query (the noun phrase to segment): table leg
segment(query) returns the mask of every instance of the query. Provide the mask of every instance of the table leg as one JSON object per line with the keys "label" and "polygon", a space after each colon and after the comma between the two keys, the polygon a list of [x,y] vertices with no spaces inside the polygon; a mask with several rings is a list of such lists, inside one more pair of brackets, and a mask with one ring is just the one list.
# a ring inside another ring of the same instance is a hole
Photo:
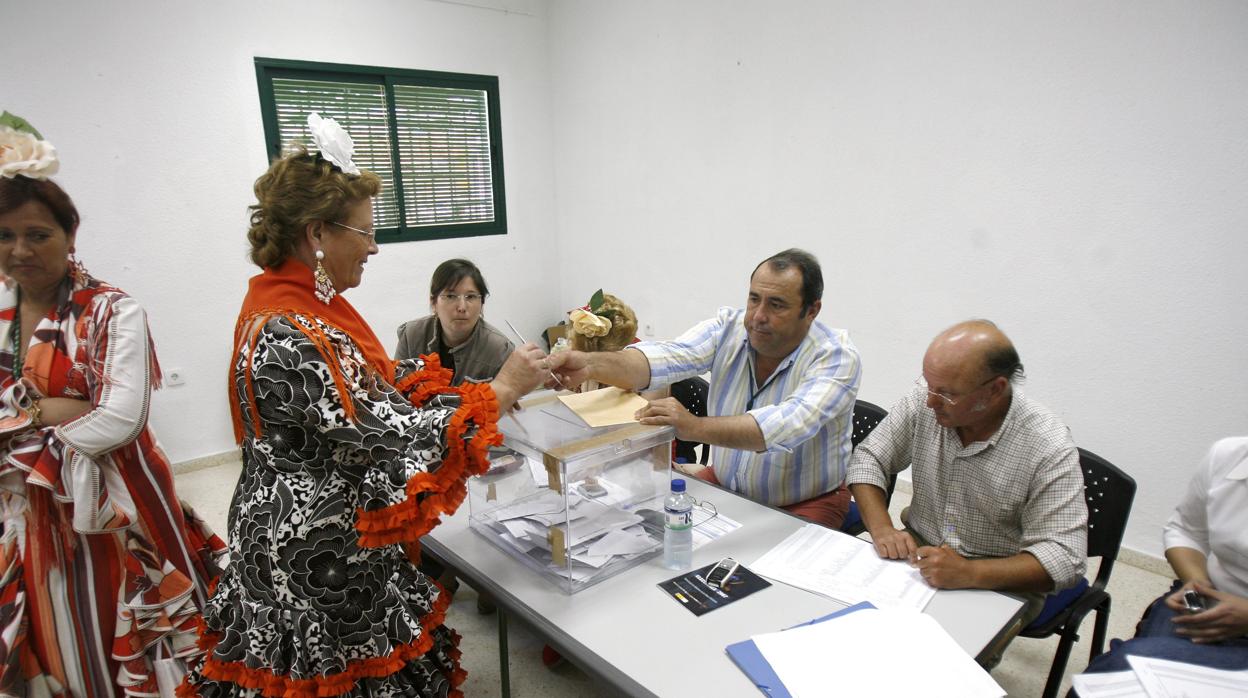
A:
{"label": "table leg", "polygon": [[509,655],[508,644],[507,615],[501,603],[497,608],[499,640],[498,642],[500,669],[501,694],[503,698],[510,698]]}

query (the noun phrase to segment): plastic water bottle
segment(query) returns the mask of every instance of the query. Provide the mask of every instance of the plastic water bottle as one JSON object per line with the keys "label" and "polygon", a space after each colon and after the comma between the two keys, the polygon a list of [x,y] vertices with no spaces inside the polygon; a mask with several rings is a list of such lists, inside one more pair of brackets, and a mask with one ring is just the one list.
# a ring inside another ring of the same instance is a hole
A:
{"label": "plastic water bottle", "polygon": [[686,482],[682,479],[672,479],[671,484],[671,493],[664,499],[665,519],[663,550],[663,567],[674,570],[684,570],[690,568],[692,563],[692,519],[693,499],[686,491]]}

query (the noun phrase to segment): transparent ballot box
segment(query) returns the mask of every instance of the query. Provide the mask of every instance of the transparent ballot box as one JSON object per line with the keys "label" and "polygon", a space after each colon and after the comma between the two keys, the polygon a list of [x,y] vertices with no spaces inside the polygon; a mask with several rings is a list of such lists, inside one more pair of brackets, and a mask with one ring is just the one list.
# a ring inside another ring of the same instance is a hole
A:
{"label": "transparent ballot box", "polygon": [[663,500],[670,488],[671,443],[675,435],[672,427],[644,426],[637,423],[591,428],[552,393],[546,392],[520,401],[521,409],[502,418],[499,423],[505,445],[490,449],[490,469],[468,481],[468,501],[471,528],[571,594],[608,578],[661,553],[663,532]]}

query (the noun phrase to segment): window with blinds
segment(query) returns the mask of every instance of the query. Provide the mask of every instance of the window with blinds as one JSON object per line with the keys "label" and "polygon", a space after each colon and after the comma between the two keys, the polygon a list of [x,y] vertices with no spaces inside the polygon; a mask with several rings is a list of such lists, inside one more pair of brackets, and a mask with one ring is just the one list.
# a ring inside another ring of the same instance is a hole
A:
{"label": "window with blinds", "polygon": [[294,143],[312,144],[306,125],[307,116],[312,110],[338,121],[354,139],[356,165],[380,176],[384,189],[374,202],[374,222],[379,243],[506,233],[497,77],[290,61],[258,58],[256,62],[267,147],[271,158],[279,157]]}

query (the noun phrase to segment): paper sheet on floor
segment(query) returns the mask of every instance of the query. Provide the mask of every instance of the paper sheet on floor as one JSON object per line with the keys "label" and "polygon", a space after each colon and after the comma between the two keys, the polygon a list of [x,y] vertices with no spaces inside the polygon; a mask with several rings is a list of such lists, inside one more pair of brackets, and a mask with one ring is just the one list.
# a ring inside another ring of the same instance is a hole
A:
{"label": "paper sheet on floor", "polygon": [[918,571],[906,562],[881,559],[870,543],[815,524],[807,524],[749,566],[753,571],[767,578],[818,593],[846,604],[868,601],[880,609],[910,609],[920,612],[934,595],[935,589],[926,584]]}

